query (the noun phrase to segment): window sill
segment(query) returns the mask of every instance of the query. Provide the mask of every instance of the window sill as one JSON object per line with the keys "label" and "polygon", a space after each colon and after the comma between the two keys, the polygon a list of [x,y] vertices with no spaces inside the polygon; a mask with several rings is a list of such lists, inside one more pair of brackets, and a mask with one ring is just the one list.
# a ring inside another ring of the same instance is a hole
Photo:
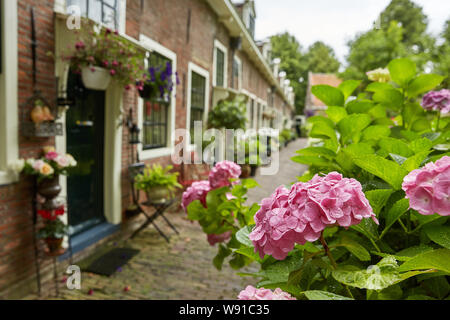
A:
{"label": "window sill", "polygon": [[0,171],[0,186],[11,184],[19,181],[19,176],[11,172],[7,171]]}
{"label": "window sill", "polygon": [[160,149],[141,150],[140,155],[140,160],[148,160],[172,155],[172,154],[174,150],[173,148],[158,148]]}

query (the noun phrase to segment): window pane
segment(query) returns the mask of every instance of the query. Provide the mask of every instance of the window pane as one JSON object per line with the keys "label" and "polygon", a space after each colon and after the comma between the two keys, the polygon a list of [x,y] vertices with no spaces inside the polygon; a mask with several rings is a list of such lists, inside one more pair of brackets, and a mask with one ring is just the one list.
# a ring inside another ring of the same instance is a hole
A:
{"label": "window pane", "polygon": [[[87,0],[67,0],[67,7],[73,6],[77,6],[80,8],[80,12],[82,16],[86,16],[87,14]],[[70,15],[70,12],[69,13]]]}
{"label": "window pane", "polygon": [[224,52],[217,48],[216,49],[216,61],[217,59],[216,68],[216,85],[219,86],[223,87],[224,85],[224,75],[226,71],[224,70],[225,66],[225,56]]}
{"label": "window pane", "polygon": [[116,12],[115,7],[111,7],[106,5],[103,5],[103,15],[102,22],[107,26],[114,29],[116,28]]}
{"label": "window pane", "polygon": [[87,11],[88,9],[88,17],[93,20],[97,22],[102,22],[102,2],[99,0],[89,0],[88,6]]}

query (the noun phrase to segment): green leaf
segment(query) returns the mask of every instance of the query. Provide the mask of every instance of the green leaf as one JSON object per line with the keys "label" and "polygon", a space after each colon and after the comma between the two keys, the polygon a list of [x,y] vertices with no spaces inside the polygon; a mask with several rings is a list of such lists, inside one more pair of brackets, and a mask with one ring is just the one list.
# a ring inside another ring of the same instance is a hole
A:
{"label": "green leaf", "polygon": [[386,221],[386,226],[382,233],[380,237],[382,238],[396,221],[406,212],[408,211],[409,207],[409,200],[405,198],[396,202],[390,209],[387,214]]}
{"label": "green leaf", "polygon": [[321,147],[310,147],[302,149],[301,149],[296,152],[297,153],[304,156],[321,156],[325,157],[329,159],[333,159],[336,157],[336,153],[333,151],[327,148]]}
{"label": "green leaf", "polygon": [[429,91],[433,89],[439,85],[445,78],[445,77],[435,74],[422,74],[424,75],[420,75],[412,81],[412,82],[409,86],[407,92],[409,97],[413,97],[414,98],[421,94]]}
{"label": "green leaf", "polygon": [[354,300],[354,299],[346,297],[329,292],[317,290],[312,290],[308,291],[303,292],[308,299],[309,300]]}
{"label": "green leaf", "polygon": [[295,156],[291,158],[291,160],[297,163],[303,164],[311,166],[314,165],[319,167],[328,166],[328,165],[330,162],[326,159],[318,157],[312,156]]}
{"label": "green leaf", "polygon": [[415,154],[426,151],[431,149],[432,145],[432,143],[429,139],[425,138],[419,138],[421,139],[417,139],[409,143],[409,147]]}
{"label": "green leaf", "polygon": [[242,244],[248,247],[253,247],[253,243],[252,242],[249,238],[249,236],[252,231],[254,226],[247,226],[237,231],[236,235],[236,239]]}
{"label": "green leaf", "polygon": [[371,92],[375,92],[387,90],[394,89],[394,88],[391,84],[387,83],[373,82],[367,86],[366,91]]}
{"label": "green leaf", "polygon": [[249,178],[245,179],[241,179],[241,182],[244,187],[248,189],[252,189],[253,188],[261,186],[256,181],[256,180]]}
{"label": "green leaf", "polygon": [[411,171],[419,168],[421,164],[427,157],[430,152],[430,150],[427,151],[421,152],[420,152],[413,156],[407,159],[403,162],[402,167],[408,171]]}
{"label": "green leaf", "polygon": [[389,155],[393,161],[394,160],[397,164],[402,165],[403,165],[403,163],[408,159],[406,158],[396,154],[390,153],[389,154]]}
{"label": "green leaf", "polygon": [[378,229],[378,225],[370,218],[364,218],[366,219],[362,219],[360,223],[356,225],[351,226],[350,228],[359,232],[365,236],[369,239],[375,240],[375,241],[379,239]]}
{"label": "green leaf", "polygon": [[337,138],[335,130],[326,124],[322,122],[320,122],[314,124],[310,132],[310,137],[315,138],[319,138],[323,139],[325,138],[329,138],[333,141],[337,142]]}
{"label": "green leaf", "polygon": [[361,245],[356,241],[346,236],[342,236],[338,244],[336,245],[340,246],[344,247],[360,260],[363,261],[370,261],[371,257],[368,251]]}
{"label": "green leaf", "polygon": [[429,238],[434,242],[448,249],[450,249],[450,226],[443,225],[441,226],[432,226],[426,227],[425,226],[424,231]]}
{"label": "green leaf", "polygon": [[188,214],[188,219],[192,220],[193,221],[201,220],[205,216],[207,211],[206,210],[203,206],[201,202],[199,200],[195,200],[189,204],[187,208]]}
{"label": "green leaf", "polygon": [[402,279],[398,272],[398,266],[395,258],[390,256],[382,259],[377,265],[361,270],[351,270],[339,269],[332,272],[332,276],[338,281],[344,284],[362,289],[377,290],[381,290],[401,281]]}
{"label": "green leaf", "polygon": [[357,80],[347,80],[343,82],[337,87],[339,88],[344,95],[344,100],[346,101],[353,93],[358,87],[360,85],[361,81]]}
{"label": "green leaf", "polygon": [[[345,142],[350,139],[354,140],[355,135],[359,133],[367,127],[371,123],[371,119],[369,115],[365,114],[353,114],[346,117],[339,122],[337,126],[342,136],[342,140]],[[358,142],[357,140],[352,142]]]}
{"label": "green leaf", "polygon": [[371,125],[364,130],[362,134],[362,140],[365,141],[372,140],[377,141],[382,138],[384,137],[388,137],[391,133],[389,126],[385,125]]}
{"label": "green leaf", "polygon": [[386,107],[382,105],[378,104],[373,108],[368,111],[368,114],[372,116],[372,117],[376,119],[380,119],[380,118],[389,120],[391,120],[386,118],[387,114],[386,111]]}
{"label": "green leaf", "polygon": [[337,123],[341,120],[347,116],[347,112],[345,108],[341,107],[333,106],[329,106],[326,111],[326,113],[331,120],[336,123]]}
{"label": "green leaf", "polygon": [[384,150],[388,153],[391,153],[399,155],[403,157],[407,158],[414,155],[414,152],[410,149],[406,143],[398,139],[387,137],[382,137],[384,138],[380,139],[379,144],[380,148]]}
{"label": "green leaf", "polygon": [[391,90],[378,91],[373,95],[373,99],[374,101],[392,109],[396,110],[400,110],[403,103],[403,97],[400,91],[396,89],[389,89]]}
{"label": "green leaf", "polygon": [[375,107],[375,103],[369,100],[354,100],[350,102],[349,102],[346,107],[349,114],[360,113],[366,113],[370,111],[371,109]]}
{"label": "green leaf", "polygon": [[401,265],[399,270],[402,271],[416,270],[433,269],[440,270],[450,274],[450,249],[438,249],[437,250],[429,251],[414,257]]}
{"label": "green leaf", "polygon": [[404,108],[402,115],[407,126],[407,128],[410,128],[413,123],[417,120],[422,117],[424,117],[425,113],[424,109],[420,106],[420,104],[416,102],[412,103],[407,103]]}
{"label": "green leaf", "polygon": [[391,61],[388,66],[389,72],[390,70],[391,79],[401,86],[404,87],[415,77],[417,72],[416,69],[416,64],[411,60],[404,58],[396,59]]}
{"label": "green leaf", "polygon": [[375,189],[377,190],[373,190],[365,192],[366,198],[368,199],[371,206],[375,214],[378,216],[382,209],[386,204],[389,198],[394,191],[395,190],[389,189]]}
{"label": "green leaf", "polygon": [[311,90],[314,96],[315,96],[325,104],[325,105],[330,106],[344,106],[345,98],[343,93],[338,89],[334,87],[327,85],[315,85],[317,86],[313,86]]}
{"label": "green leaf", "polygon": [[220,244],[218,254],[214,257],[213,261],[213,265],[219,270],[221,270],[224,262],[225,258],[231,255],[232,251],[224,246],[223,244]]}
{"label": "green leaf", "polygon": [[408,172],[396,163],[392,161],[387,160],[381,157],[376,155],[360,155],[352,159],[356,165],[374,175],[380,178],[391,185],[395,190],[400,190],[402,185],[403,179],[408,173]]}

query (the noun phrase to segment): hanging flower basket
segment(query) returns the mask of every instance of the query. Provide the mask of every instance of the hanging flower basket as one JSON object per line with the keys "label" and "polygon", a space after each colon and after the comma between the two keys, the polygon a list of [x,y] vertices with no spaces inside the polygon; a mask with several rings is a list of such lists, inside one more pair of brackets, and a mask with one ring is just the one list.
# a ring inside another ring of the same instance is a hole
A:
{"label": "hanging flower basket", "polygon": [[45,240],[47,247],[46,249],[45,247],[45,253],[49,256],[59,256],[64,254],[66,250],[62,247],[63,239],[64,238],[47,238],[43,240]]}
{"label": "hanging flower basket", "polygon": [[157,91],[156,91],[154,86],[148,84],[144,84],[141,88],[142,90],[139,89],[138,92],[139,92],[139,96],[143,99],[152,99],[156,97],[157,95]]}
{"label": "hanging flower basket", "polygon": [[87,66],[82,68],[81,73],[82,71],[82,78],[84,86],[88,89],[95,90],[104,91],[108,88],[111,78],[110,71],[104,68],[90,66],[92,67]]}
{"label": "hanging flower basket", "polygon": [[52,210],[57,208],[62,205],[56,199],[60,193],[62,189],[59,183],[59,176],[54,174],[54,177],[49,179],[44,179],[38,183],[38,188],[37,190],[40,195],[45,198],[45,202],[42,207],[48,210]]}

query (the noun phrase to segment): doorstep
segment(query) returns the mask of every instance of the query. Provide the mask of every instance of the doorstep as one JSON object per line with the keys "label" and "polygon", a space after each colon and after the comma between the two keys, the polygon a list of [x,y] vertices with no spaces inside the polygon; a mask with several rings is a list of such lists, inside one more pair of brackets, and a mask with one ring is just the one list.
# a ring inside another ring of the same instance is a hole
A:
{"label": "doorstep", "polygon": [[[74,255],[79,252],[105,238],[110,235],[111,235],[120,230],[120,225],[116,225],[108,223],[103,223],[86,231],[71,237],[72,255]],[[70,256],[70,252],[68,249],[65,254],[59,257],[58,260],[61,261],[68,259]]]}

